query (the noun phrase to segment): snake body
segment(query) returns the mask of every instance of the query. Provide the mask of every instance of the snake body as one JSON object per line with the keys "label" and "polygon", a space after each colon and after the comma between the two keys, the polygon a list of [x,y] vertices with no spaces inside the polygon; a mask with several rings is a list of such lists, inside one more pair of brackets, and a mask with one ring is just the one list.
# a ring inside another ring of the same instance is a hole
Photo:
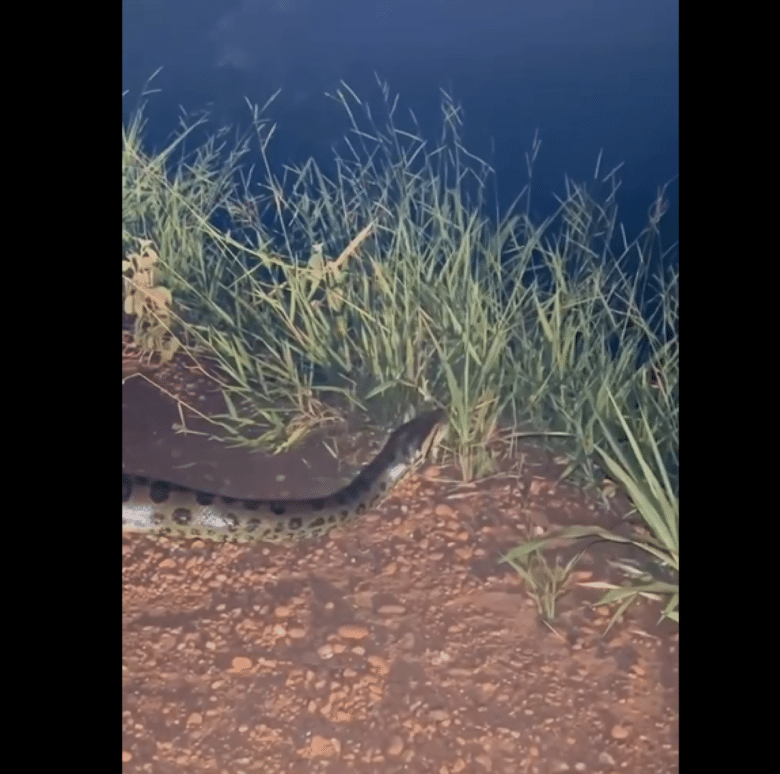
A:
{"label": "snake body", "polygon": [[123,531],[224,541],[244,542],[248,541],[285,542],[322,535],[375,508],[401,479],[414,469],[439,441],[445,427],[446,415],[443,410],[436,410],[419,416],[396,429],[376,457],[363,468],[353,481],[334,493],[325,497],[296,500],[272,500],[240,499],[193,489],[170,482],[123,473]]}

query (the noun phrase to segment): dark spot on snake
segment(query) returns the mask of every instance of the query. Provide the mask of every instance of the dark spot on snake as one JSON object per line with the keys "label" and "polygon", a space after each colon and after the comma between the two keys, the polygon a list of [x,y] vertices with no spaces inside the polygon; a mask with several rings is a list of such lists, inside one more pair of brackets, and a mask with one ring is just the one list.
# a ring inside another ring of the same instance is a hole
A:
{"label": "dark spot on snake", "polygon": [[288,526],[290,530],[294,530],[295,531],[299,530],[302,526],[302,520],[300,517],[290,518]]}
{"label": "dark spot on snake", "polygon": [[171,519],[174,523],[181,526],[185,526],[189,524],[192,517],[191,511],[189,509],[181,508],[176,508],[173,512]]}
{"label": "dark spot on snake", "polygon": [[268,505],[270,512],[278,516],[284,515],[286,512],[286,507],[283,502],[275,501],[271,501]]}
{"label": "dark spot on snake", "polygon": [[204,506],[208,506],[212,504],[216,498],[214,494],[202,491],[195,491],[195,499],[198,505]]}
{"label": "dark spot on snake", "polygon": [[155,481],[150,484],[149,493],[150,499],[156,504],[157,504],[167,501],[171,493],[171,484],[164,481]]}
{"label": "dark spot on snake", "polygon": [[128,501],[132,493],[133,483],[130,476],[123,474],[122,481],[122,501],[123,503]]}

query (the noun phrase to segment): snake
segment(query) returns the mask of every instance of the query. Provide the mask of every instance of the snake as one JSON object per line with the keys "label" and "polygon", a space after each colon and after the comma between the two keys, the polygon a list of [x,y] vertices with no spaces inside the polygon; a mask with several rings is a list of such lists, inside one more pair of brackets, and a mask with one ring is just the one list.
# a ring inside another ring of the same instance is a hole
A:
{"label": "snake", "polygon": [[152,536],[195,538],[224,542],[260,542],[285,543],[323,535],[354,520],[377,507],[398,483],[430,456],[441,440],[446,427],[446,413],[442,408],[421,414],[394,430],[379,453],[346,485],[332,494],[322,497],[302,499],[245,499],[193,489],[176,483],[123,472],[123,532],[142,533]]}

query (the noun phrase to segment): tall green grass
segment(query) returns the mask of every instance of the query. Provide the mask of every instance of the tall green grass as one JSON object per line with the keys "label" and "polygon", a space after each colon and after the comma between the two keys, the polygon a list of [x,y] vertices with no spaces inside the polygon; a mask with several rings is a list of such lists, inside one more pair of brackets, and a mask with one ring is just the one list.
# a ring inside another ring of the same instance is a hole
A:
{"label": "tall green grass", "polygon": [[[223,133],[189,148],[201,124],[184,124],[168,146],[152,153],[144,147],[143,105],[123,128],[123,249],[128,252],[141,240],[151,239],[159,252],[162,283],[173,295],[171,332],[194,359],[207,354],[219,367],[229,412],[214,419],[219,435],[233,443],[264,443],[280,448],[289,443],[291,425],[299,436],[339,412],[359,408],[385,422],[420,404],[441,404],[450,412],[449,448],[466,479],[489,472],[494,463],[486,445],[500,423],[562,436],[570,468],[592,479],[606,462],[603,449],[633,445],[676,486],[678,441],[678,293],[676,269],[660,253],[657,224],[666,206],[663,190],[649,212],[647,229],[630,241],[619,228],[616,173],[597,170],[590,185],[569,181],[556,214],[541,222],[531,221],[529,186],[505,214],[491,207],[493,175],[489,165],[469,153],[461,143],[462,111],[449,96],[443,95],[441,134],[435,143],[424,138],[412,114],[401,122],[397,100],[382,83],[384,123],[345,85],[333,95],[348,114],[352,126],[327,171],[312,160],[273,169],[267,150],[279,128],[264,118],[265,109],[253,108],[251,133],[231,140]],[[536,140],[528,155],[529,185],[541,143]],[[589,189],[607,184],[610,193],[599,203]],[[250,151],[259,162],[249,175]]]}

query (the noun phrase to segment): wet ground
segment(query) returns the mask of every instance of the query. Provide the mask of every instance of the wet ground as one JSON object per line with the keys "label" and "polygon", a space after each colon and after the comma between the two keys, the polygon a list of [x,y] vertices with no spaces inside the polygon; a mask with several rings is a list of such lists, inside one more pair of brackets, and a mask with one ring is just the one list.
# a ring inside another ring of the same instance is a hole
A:
{"label": "wet ground", "polygon": [[[123,772],[248,774],[323,773],[545,774],[549,772],[624,772],[672,774],[678,770],[678,637],[676,624],[658,623],[659,603],[648,601],[635,606],[605,634],[612,610],[587,605],[604,593],[578,584],[588,581],[621,579],[607,561],[627,556],[626,546],[593,545],[581,560],[551,622],[544,622],[525,586],[500,555],[542,529],[576,523],[598,523],[611,528],[622,520],[619,499],[608,506],[573,486],[555,483],[562,468],[530,446],[489,480],[464,486],[453,469],[431,465],[399,486],[381,508],[339,534],[290,546],[209,543],[123,536]],[[382,436],[334,435],[327,445],[347,461],[337,462],[320,438],[272,459],[208,440],[204,435],[176,435],[171,426],[181,421],[176,403],[138,375],[123,384],[124,470],[241,496],[282,497],[322,494],[341,485],[382,445]],[[194,404],[215,411],[217,398],[197,385],[190,387]],[[174,395],[188,386],[172,377],[160,382]],[[205,432],[209,426],[189,416],[187,426]]]}

